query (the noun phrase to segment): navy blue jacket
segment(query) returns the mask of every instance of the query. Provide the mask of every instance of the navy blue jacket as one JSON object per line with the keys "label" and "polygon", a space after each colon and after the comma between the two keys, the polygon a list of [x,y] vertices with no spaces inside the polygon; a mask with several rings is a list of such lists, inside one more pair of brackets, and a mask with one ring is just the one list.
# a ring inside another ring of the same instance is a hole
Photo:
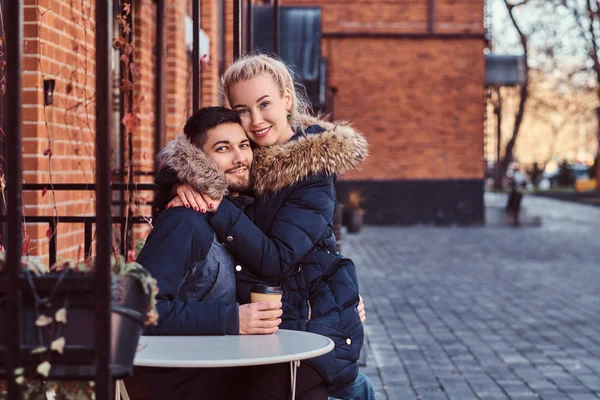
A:
{"label": "navy blue jacket", "polygon": [[[363,328],[357,311],[358,297],[358,282],[354,265],[350,260],[335,253],[335,238],[332,231],[332,222],[335,203],[334,181],[336,174],[358,167],[366,155],[366,142],[361,135],[345,124],[336,125],[319,120],[319,126],[311,126],[285,144],[255,149],[252,170],[254,201],[244,212],[227,199],[223,199],[217,211],[209,221],[219,238],[240,263],[236,269],[238,301],[248,303],[251,284],[268,282],[284,286],[284,313],[281,328],[307,331],[325,335],[335,342],[335,350],[310,361],[330,384],[343,384],[353,382],[358,374],[358,360],[363,341]],[[175,157],[163,158],[163,165],[175,171],[178,180],[193,184],[194,178],[181,173],[186,168],[179,168]]]}
{"label": "navy blue jacket", "polygon": [[152,335],[210,335],[239,334],[239,315],[235,292],[234,259],[217,239],[213,230],[208,223],[207,216],[182,207],[166,210],[160,214],[136,261],[147,269],[157,281],[159,292],[157,296],[158,322],[157,326],[148,326],[145,333]]}

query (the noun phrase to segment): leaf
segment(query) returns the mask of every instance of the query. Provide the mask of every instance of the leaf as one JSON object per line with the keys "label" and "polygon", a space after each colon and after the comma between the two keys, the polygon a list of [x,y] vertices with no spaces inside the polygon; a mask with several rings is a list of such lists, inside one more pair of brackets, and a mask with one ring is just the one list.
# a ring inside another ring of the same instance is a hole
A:
{"label": "leaf", "polygon": [[17,376],[19,377],[15,378],[15,382],[20,385],[23,385],[25,381],[24,377],[22,376]]}
{"label": "leaf", "polygon": [[73,88],[73,86],[71,82],[69,82],[66,87],[66,91],[68,95],[69,94],[72,92]]}
{"label": "leaf", "polygon": [[44,151],[44,156],[49,156],[47,157],[51,158],[53,154],[51,149],[50,148],[46,148]]}
{"label": "leaf", "polygon": [[15,376],[19,376],[23,374],[24,373],[24,369],[23,367],[19,367],[14,370],[14,374]]}
{"label": "leaf", "polygon": [[128,3],[124,3],[123,6],[123,11],[127,17],[130,13],[130,4]]}
{"label": "leaf", "polygon": [[43,353],[47,351],[47,347],[43,346],[41,346],[36,348],[32,350],[31,350],[30,354],[38,354]]}
{"label": "leaf", "polygon": [[53,318],[51,317],[49,317],[43,314],[41,314],[37,319],[35,322],[35,324],[36,326],[41,327],[46,326],[53,322]]}
{"label": "leaf", "polygon": [[44,187],[42,191],[42,197],[44,197],[46,195],[47,191],[47,187]]}
{"label": "leaf", "polygon": [[60,337],[55,340],[51,342],[51,350],[57,351],[58,353],[63,354],[65,345],[65,339],[64,337]]}
{"label": "leaf", "polygon": [[50,226],[46,232],[46,236],[49,240],[51,238],[53,234],[53,230]]}
{"label": "leaf", "polygon": [[56,311],[55,316],[56,323],[57,322],[67,324],[67,311],[64,307]]}
{"label": "leaf", "polygon": [[125,41],[122,37],[118,37],[118,38],[113,39],[113,47],[117,49],[123,48],[122,47],[125,42]]}
{"label": "leaf", "polygon": [[22,255],[27,255],[29,251],[29,249],[31,238],[27,231],[25,234],[25,239],[23,243],[22,250]]}
{"label": "leaf", "polygon": [[37,366],[36,371],[41,375],[48,378],[51,367],[51,364],[47,361],[45,361],[43,362]]}
{"label": "leaf", "polygon": [[131,62],[130,65],[129,64],[131,74],[135,77],[138,77],[140,74],[140,70],[135,63]]}
{"label": "leaf", "polygon": [[126,55],[121,55],[120,60],[126,64],[129,63],[129,57]]}
{"label": "leaf", "polygon": [[133,89],[133,85],[131,81],[124,79],[122,81],[122,85],[120,86],[120,90],[126,94],[127,94]]}

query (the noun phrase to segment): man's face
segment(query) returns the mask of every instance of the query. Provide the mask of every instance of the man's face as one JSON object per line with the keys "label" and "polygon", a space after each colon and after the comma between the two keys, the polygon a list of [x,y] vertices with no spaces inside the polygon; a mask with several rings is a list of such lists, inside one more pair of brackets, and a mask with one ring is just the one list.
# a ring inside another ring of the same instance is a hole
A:
{"label": "man's face", "polygon": [[242,192],[247,190],[250,185],[250,169],[253,159],[253,155],[249,141],[242,126],[236,123],[224,123],[208,131],[206,143],[203,145],[202,149],[217,165],[220,170],[225,173],[229,186],[230,192]]}

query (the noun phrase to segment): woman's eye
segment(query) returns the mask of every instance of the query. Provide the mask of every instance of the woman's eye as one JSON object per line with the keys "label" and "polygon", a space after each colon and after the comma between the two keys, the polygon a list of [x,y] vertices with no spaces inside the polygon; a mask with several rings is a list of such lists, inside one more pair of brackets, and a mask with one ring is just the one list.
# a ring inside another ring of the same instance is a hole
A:
{"label": "woman's eye", "polygon": [[245,115],[248,111],[245,109],[240,109],[236,111],[239,113],[237,114],[241,115]]}
{"label": "woman's eye", "polygon": [[267,102],[262,102],[260,105],[261,108],[265,108],[271,103]]}

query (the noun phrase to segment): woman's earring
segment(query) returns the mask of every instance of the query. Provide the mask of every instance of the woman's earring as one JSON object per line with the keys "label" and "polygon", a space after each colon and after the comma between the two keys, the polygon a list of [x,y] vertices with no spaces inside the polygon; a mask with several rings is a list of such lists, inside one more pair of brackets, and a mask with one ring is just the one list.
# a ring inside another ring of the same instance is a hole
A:
{"label": "woman's earring", "polygon": [[287,119],[288,121],[291,120],[292,117],[290,113],[287,114]]}

